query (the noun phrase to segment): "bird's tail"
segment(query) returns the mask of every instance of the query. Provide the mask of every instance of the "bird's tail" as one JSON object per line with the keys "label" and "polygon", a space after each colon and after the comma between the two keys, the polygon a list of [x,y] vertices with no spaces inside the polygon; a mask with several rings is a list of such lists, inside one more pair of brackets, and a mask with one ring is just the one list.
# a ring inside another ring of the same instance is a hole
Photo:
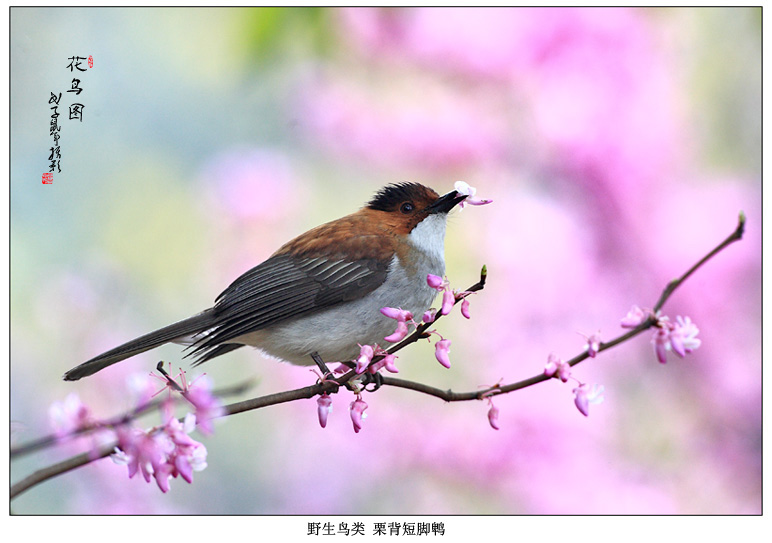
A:
{"label": "bird's tail", "polygon": [[115,363],[143,352],[184,337],[200,333],[207,330],[213,326],[214,322],[213,309],[208,309],[201,313],[142,336],[117,347],[79,365],[65,373],[64,380],[74,381],[93,374]]}

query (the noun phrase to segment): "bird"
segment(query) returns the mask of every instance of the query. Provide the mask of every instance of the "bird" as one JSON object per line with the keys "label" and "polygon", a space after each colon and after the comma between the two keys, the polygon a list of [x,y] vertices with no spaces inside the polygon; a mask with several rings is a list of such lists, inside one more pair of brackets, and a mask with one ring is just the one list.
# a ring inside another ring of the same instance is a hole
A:
{"label": "bird", "polygon": [[379,312],[382,307],[395,307],[419,315],[428,310],[438,292],[427,283],[428,273],[441,277],[445,274],[444,243],[448,213],[468,196],[455,190],[441,196],[433,189],[415,182],[404,182],[384,186],[358,211],[314,228],[284,244],[266,260],[239,276],[216,298],[213,306],[195,315],[122,344],[67,371],[63,380],[74,381],[93,374],[120,361],[168,343],[184,344],[197,365],[245,346],[255,347],[274,358],[298,365],[312,365],[320,359],[326,363],[355,361],[362,345],[384,345],[384,338],[394,331],[394,321]]}

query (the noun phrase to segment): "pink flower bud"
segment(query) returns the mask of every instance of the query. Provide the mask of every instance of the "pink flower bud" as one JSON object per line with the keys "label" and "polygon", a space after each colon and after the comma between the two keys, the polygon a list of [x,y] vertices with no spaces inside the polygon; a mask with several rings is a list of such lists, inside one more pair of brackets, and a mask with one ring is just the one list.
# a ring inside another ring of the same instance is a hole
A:
{"label": "pink flower bud", "polygon": [[489,199],[482,199],[475,196],[476,192],[476,188],[469,185],[465,182],[461,181],[457,181],[454,186],[455,190],[461,194],[467,195],[467,198],[463,201],[459,203],[459,207],[463,209],[465,204],[474,205],[484,205],[493,202]]}
{"label": "pink flower bud", "polygon": [[454,305],[455,301],[455,296],[451,290],[448,289],[444,291],[442,304],[440,313],[441,312],[442,315],[446,315],[450,312]]}
{"label": "pink flower bud", "polygon": [[390,307],[381,307],[380,312],[385,316],[392,319],[398,320],[400,315],[403,312],[399,309]]}
{"label": "pink flower bud", "polygon": [[550,353],[548,357],[548,361],[544,369],[544,375],[551,377],[557,375],[562,382],[567,382],[571,373],[571,368],[569,364],[561,359],[553,353]]}
{"label": "pink flower bud", "polygon": [[642,323],[645,319],[646,315],[642,309],[635,304],[623,319],[622,319],[620,324],[624,328],[634,328]]}
{"label": "pink flower bud", "polygon": [[600,331],[592,335],[587,338],[587,343],[585,347],[588,353],[589,357],[593,358],[597,355],[600,348],[601,341],[600,338]]}
{"label": "pink flower bud", "polygon": [[193,483],[193,469],[188,458],[183,455],[178,455],[174,457],[173,462],[174,468],[185,481],[189,483]]}
{"label": "pink flower bud", "polygon": [[431,274],[427,274],[427,283],[430,287],[438,290],[442,288],[444,284],[444,282],[442,278],[438,276]]}
{"label": "pink flower bud", "polygon": [[405,322],[400,320],[394,333],[384,338],[384,340],[388,342],[395,343],[402,341],[408,334],[408,327]]}
{"label": "pink flower bud", "polygon": [[575,404],[579,411],[585,416],[589,416],[589,405],[602,403],[603,399],[603,393],[604,387],[594,383],[591,388],[588,384],[582,384],[573,390],[575,397]]}
{"label": "pink flower bud", "polygon": [[442,339],[436,343],[435,348],[435,355],[440,364],[449,369],[451,366],[449,359],[449,349],[452,342],[448,339]]}
{"label": "pink flower bud", "polygon": [[461,313],[465,318],[470,319],[471,317],[469,311],[469,307],[470,303],[468,299],[469,298],[464,298],[461,305]]}
{"label": "pink flower bud", "polygon": [[351,368],[347,365],[339,362],[338,366],[332,369],[332,373],[335,375],[341,375],[347,373],[350,369]]}
{"label": "pink flower bud", "polygon": [[392,373],[398,373],[398,370],[395,364],[396,355],[392,354],[389,354],[384,357],[383,362],[385,363],[384,366],[386,370]]}
{"label": "pink flower bud", "polygon": [[686,352],[681,335],[675,330],[669,334],[669,343],[673,351],[681,358],[685,357]]}
{"label": "pink flower bud", "polygon": [[173,468],[170,464],[162,464],[158,469],[154,471],[153,475],[160,490],[165,493],[169,491],[170,487],[169,482]]}
{"label": "pink flower bud", "polygon": [[318,414],[319,422],[322,428],[326,427],[328,416],[332,410],[332,402],[331,398],[328,394],[324,394],[319,396],[317,400],[318,410]]}
{"label": "pink flower bud", "polygon": [[498,420],[499,414],[499,409],[491,403],[490,408],[488,412],[488,419],[491,426],[494,430],[499,430]]}
{"label": "pink flower bud", "polygon": [[554,376],[557,371],[560,360],[553,352],[548,355],[548,361],[545,365],[544,370],[544,375],[550,377]]}
{"label": "pink flower bud", "polygon": [[368,369],[369,373],[373,374],[377,373],[380,369],[384,368],[388,371],[392,373],[399,373],[394,363],[395,358],[396,360],[396,355],[392,354],[387,354],[382,359],[377,362],[370,365]]}
{"label": "pink flower bud", "polygon": [[193,381],[184,397],[196,408],[195,413],[199,430],[205,434],[210,435],[214,433],[213,421],[224,414],[224,410],[222,402],[211,393],[213,385],[210,379],[206,375],[202,375]]}
{"label": "pink flower bud", "polygon": [[669,334],[667,330],[663,328],[657,328],[652,339],[652,341],[658,361],[664,365],[667,361],[666,354],[669,343]]}
{"label": "pink flower bud", "polygon": [[561,360],[558,370],[558,375],[559,379],[563,382],[567,382],[570,377],[571,373],[571,366],[566,362]]}
{"label": "pink flower bud", "polygon": [[362,419],[367,417],[364,412],[368,406],[359,396],[355,401],[350,404],[350,413],[355,433],[357,433],[361,430],[362,426]]}
{"label": "pink flower bud", "polygon": [[433,308],[431,308],[424,313],[422,319],[423,323],[430,323],[434,321],[436,316],[437,310]]}
{"label": "pink flower bud", "polygon": [[400,309],[400,308],[383,307],[379,311],[385,316],[397,320],[401,322],[407,322],[413,318],[413,314],[409,311]]}
{"label": "pink flower bud", "polygon": [[673,350],[677,354],[682,357],[696,349],[701,345],[701,340],[696,338],[699,331],[695,324],[691,320],[688,316],[686,317],[677,316],[675,326],[670,335],[670,343]]}
{"label": "pink flower bud", "polygon": [[580,387],[574,390],[575,394],[575,404],[579,411],[585,416],[589,416],[589,403],[586,394],[583,389]]}
{"label": "pink flower bud", "polygon": [[374,354],[373,347],[369,345],[360,346],[360,355],[356,362],[356,374],[362,374],[370,363]]}

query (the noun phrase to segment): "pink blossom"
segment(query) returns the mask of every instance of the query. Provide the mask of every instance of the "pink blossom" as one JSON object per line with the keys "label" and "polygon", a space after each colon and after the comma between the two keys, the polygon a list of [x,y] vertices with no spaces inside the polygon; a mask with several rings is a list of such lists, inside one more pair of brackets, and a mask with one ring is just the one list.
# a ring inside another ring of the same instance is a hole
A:
{"label": "pink blossom", "polygon": [[181,424],[177,418],[170,418],[164,429],[174,446],[168,457],[166,464],[172,467],[168,474],[176,478],[179,473],[187,483],[192,483],[192,471],[200,471],[206,468],[206,449],[204,445],[192,439],[188,434],[196,427],[196,415],[189,413]]}
{"label": "pink blossom", "polygon": [[413,319],[413,314],[409,311],[398,308],[384,307],[379,310],[385,316],[397,320],[401,322],[405,322]]}
{"label": "pink blossom", "polygon": [[659,363],[666,363],[666,355],[667,351],[672,349],[678,356],[682,357],[696,349],[701,345],[701,341],[696,337],[699,332],[699,330],[689,317],[685,317],[677,316],[676,323],[672,323],[667,316],[661,316],[658,320],[656,329],[653,336],[652,340]]}
{"label": "pink blossom", "polygon": [[545,365],[544,370],[544,374],[549,377],[554,376],[557,371],[558,367],[557,363],[561,360],[553,353],[548,354],[548,361]]}
{"label": "pink blossom", "polygon": [[196,422],[195,415],[189,413],[183,423],[171,416],[163,426],[146,432],[133,428],[122,427],[117,430],[118,445],[112,457],[114,462],[127,465],[129,478],[140,472],[148,483],[154,477],[159,488],[164,492],[169,491],[169,479],[181,475],[188,483],[192,483],[192,472],[206,469],[206,448],[188,436],[195,426]]}
{"label": "pink blossom", "polygon": [[398,373],[398,370],[394,363],[397,355],[391,354],[386,354],[382,359],[370,365],[369,372],[373,374],[383,368],[392,373]]}
{"label": "pink blossom", "polygon": [[589,357],[593,358],[597,355],[600,348],[601,341],[600,338],[600,330],[587,338],[587,343],[584,348],[587,350]]}
{"label": "pink blossom", "polygon": [[498,418],[499,416],[499,409],[490,401],[490,407],[488,413],[488,418],[490,426],[495,430],[499,430]]}
{"label": "pink blossom", "polygon": [[[430,287],[443,292],[443,298],[440,313],[443,315],[447,315],[451,310],[455,303],[456,299],[455,295],[451,289],[450,289],[448,281],[433,274],[427,274],[427,283]],[[436,312],[428,315],[428,310],[424,315],[424,322],[432,322],[436,316]],[[429,318],[432,320],[425,320]]]}
{"label": "pink blossom", "polygon": [[403,340],[408,334],[408,330],[407,321],[412,321],[413,315],[410,311],[388,307],[383,307],[380,310],[383,315],[398,321],[397,327],[394,333],[384,338],[384,340],[392,343],[396,343]]}
{"label": "pink blossom", "polygon": [[430,308],[430,309],[426,311],[423,315],[422,320],[423,323],[430,323],[434,321],[436,317],[437,310],[434,308]]}
{"label": "pink blossom", "polygon": [[372,360],[374,353],[373,347],[369,345],[360,346],[360,355],[356,362],[356,373],[360,374],[364,372]]}
{"label": "pink blossom", "polygon": [[430,287],[435,289],[440,290],[444,287],[445,281],[441,277],[431,274],[427,274],[427,283]]}
{"label": "pink blossom", "polygon": [[208,451],[200,442],[198,446],[194,448],[186,454],[180,454],[178,449],[172,456],[174,469],[170,475],[175,476],[175,473],[179,473],[186,482],[193,483],[192,471],[201,471],[207,467],[206,457]]}
{"label": "pink blossom", "polygon": [[682,357],[696,349],[701,345],[701,341],[696,337],[699,332],[698,329],[688,316],[686,317],[677,316],[674,328],[670,334],[670,345],[675,353]]}
{"label": "pink blossom", "polygon": [[[165,460],[166,455],[173,450],[173,446],[165,435],[160,433],[151,434],[137,429],[129,428],[120,428],[118,432],[118,449],[124,453],[114,455],[113,460],[117,463],[126,463],[128,467],[128,474],[130,479],[140,471],[147,483],[151,481],[153,474],[162,472],[161,467]],[[164,485],[157,480],[162,491],[166,492],[168,487],[164,491]]]}
{"label": "pink blossom", "polygon": [[664,328],[658,327],[655,331],[652,340],[657,358],[660,363],[664,364],[667,362],[666,353],[669,346],[669,336],[668,331]]}
{"label": "pink blossom", "polygon": [[350,404],[350,413],[355,433],[357,433],[361,430],[362,426],[362,420],[367,416],[364,412],[368,406],[361,398],[362,397],[358,395],[355,401]]}
{"label": "pink blossom", "polygon": [[338,363],[337,367],[332,368],[332,373],[336,375],[341,375],[347,373],[351,368],[346,364],[342,363]]}
{"label": "pink blossom", "polygon": [[154,469],[153,474],[152,474],[160,490],[165,493],[170,490],[169,482],[172,476],[172,472],[176,469],[171,463],[164,463]]}
{"label": "pink blossom", "polygon": [[468,197],[458,204],[461,210],[467,204],[475,206],[490,204],[493,201],[489,199],[481,199],[475,197],[476,192],[476,188],[469,185],[465,182],[461,181],[457,181],[454,185],[455,190],[459,193],[467,196]]}
{"label": "pink blossom", "polygon": [[579,411],[585,416],[589,416],[589,404],[600,404],[603,400],[603,396],[602,396],[604,388],[602,385],[595,384],[591,387],[586,384],[579,384],[581,385],[573,390],[575,396],[575,404]]}
{"label": "pink blossom", "polygon": [[391,335],[384,337],[384,340],[388,342],[395,343],[402,341],[408,334],[409,330],[408,329],[407,323],[403,321],[398,321],[396,330]]}
{"label": "pink blossom", "polygon": [[461,312],[464,317],[468,319],[472,318],[471,317],[469,310],[470,303],[468,299],[469,298],[464,298],[461,305]]}
{"label": "pink blossom", "polygon": [[318,417],[320,425],[324,429],[326,426],[328,417],[332,410],[332,401],[331,397],[327,394],[323,394],[317,398],[318,412]]}
{"label": "pink blossom", "polygon": [[455,297],[453,293],[449,288],[444,291],[442,304],[440,312],[443,316],[449,314],[453,307],[455,303]]}
{"label": "pink blossom", "polygon": [[221,401],[211,393],[213,387],[212,382],[206,375],[202,375],[193,381],[184,396],[195,408],[195,414],[199,427],[204,434],[209,435],[213,434],[213,427],[212,423],[213,419],[220,417],[224,414],[224,409]]}
{"label": "pink blossom", "polygon": [[396,355],[392,354],[387,354],[382,360],[383,363],[386,370],[392,373],[398,373],[398,369],[395,365]]}
{"label": "pink blossom", "polygon": [[634,328],[641,324],[646,318],[646,313],[638,305],[634,305],[624,318],[622,319],[620,323],[623,328]]}
{"label": "pink blossom", "polygon": [[557,375],[562,382],[567,382],[570,377],[571,372],[571,368],[569,364],[561,359],[553,353],[548,354],[548,361],[544,369],[544,375],[551,377],[557,374]]}
{"label": "pink blossom", "polygon": [[443,339],[436,342],[435,349],[435,355],[440,364],[447,368],[451,367],[448,354],[451,343],[450,339]]}

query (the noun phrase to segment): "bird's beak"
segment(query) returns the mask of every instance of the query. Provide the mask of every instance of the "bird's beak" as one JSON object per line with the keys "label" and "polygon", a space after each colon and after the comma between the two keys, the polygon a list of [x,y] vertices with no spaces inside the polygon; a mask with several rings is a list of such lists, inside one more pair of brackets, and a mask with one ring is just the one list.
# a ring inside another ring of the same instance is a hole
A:
{"label": "bird's beak", "polygon": [[468,196],[454,190],[440,197],[428,207],[429,213],[446,213],[448,212],[459,203],[463,201]]}

